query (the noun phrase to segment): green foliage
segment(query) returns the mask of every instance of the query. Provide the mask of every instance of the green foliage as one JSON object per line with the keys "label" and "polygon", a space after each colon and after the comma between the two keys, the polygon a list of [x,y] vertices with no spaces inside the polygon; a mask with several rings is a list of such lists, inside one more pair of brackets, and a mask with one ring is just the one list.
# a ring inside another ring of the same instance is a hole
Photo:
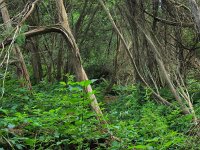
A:
{"label": "green foliage", "polygon": [[17,44],[21,46],[24,45],[26,37],[25,37],[24,33],[28,30],[28,26],[27,25],[23,25],[21,28],[20,32],[15,41]]}
{"label": "green foliage", "polygon": [[108,112],[109,114],[109,118],[112,122],[110,128],[111,131],[118,137],[122,139],[122,142],[119,144],[115,144],[113,149],[146,149],[150,150],[157,149],[184,149],[185,145],[185,141],[189,138],[183,134],[188,131],[191,126],[190,121],[191,123],[192,117],[191,115],[182,116],[178,110],[174,110],[162,105],[155,104],[150,98],[148,89],[141,89],[135,86],[130,86],[126,88],[122,87],[115,88],[120,94],[119,98],[116,102],[109,106]]}
{"label": "green foliage", "polygon": [[70,146],[75,147],[78,149],[87,148],[91,140],[98,140],[101,136],[97,128],[98,123],[95,117],[95,115],[90,109],[89,105],[91,101],[89,98],[89,93],[87,94],[83,91],[84,87],[91,83],[91,81],[76,82],[70,81],[68,83],[60,82],[62,83],[50,86],[46,84],[46,89],[41,90],[40,86],[35,87],[35,91],[29,94],[25,89],[21,88],[17,88],[9,92],[13,93],[11,94],[6,93],[6,95],[3,106],[0,110],[1,114],[0,123],[0,132],[2,136],[0,140],[1,145],[6,149],[10,147],[13,147],[17,149],[22,149],[26,148],[35,149],[52,149],[66,147],[70,148]]}
{"label": "green foliage", "polygon": [[[5,149],[71,149],[99,149],[122,150],[142,149],[147,150],[154,150],[161,149],[165,150],[170,149],[178,149],[191,148],[195,140],[187,136],[187,132],[191,127],[190,123],[192,119],[191,115],[183,116],[179,111],[162,105],[156,104],[152,101],[151,94],[148,89],[142,88],[140,85],[136,86],[114,86],[113,90],[117,93],[119,99],[105,106],[104,114],[109,124],[105,125],[100,125],[99,121],[97,121],[96,116],[89,106],[91,102],[89,98],[90,93],[85,93],[84,88],[90,84],[91,84],[95,81],[74,82],[72,76],[68,76],[68,83],[62,82],[58,84],[51,84],[43,82],[36,86],[32,92],[30,92],[23,88],[17,88],[15,81],[11,80],[8,80],[5,94],[3,98],[3,102],[0,108],[0,145]],[[120,139],[120,140],[109,140],[109,133]],[[102,132],[103,130],[108,132]]]}

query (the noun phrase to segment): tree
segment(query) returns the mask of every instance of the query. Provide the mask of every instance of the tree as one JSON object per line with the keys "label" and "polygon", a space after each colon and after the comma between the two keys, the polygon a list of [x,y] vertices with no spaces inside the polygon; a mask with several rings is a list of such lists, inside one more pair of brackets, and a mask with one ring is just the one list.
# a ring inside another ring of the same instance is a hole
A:
{"label": "tree", "polygon": [[[26,86],[27,88],[31,90],[32,89],[31,84],[31,83],[28,71],[24,60],[23,55],[18,45],[16,44],[12,47],[13,51],[16,57],[18,62],[16,62],[17,73],[19,80],[25,79],[23,80],[26,80],[22,82],[22,86]],[[0,0],[0,4],[2,17],[7,29],[7,30],[11,30],[12,26],[12,25],[9,14],[7,9],[6,4],[4,0]],[[8,55],[7,57],[9,57]]]}
{"label": "tree", "polygon": [[[63,2],[63,0],[56,0],[57,7],[58,11],[59,19],[61,27],[69,43],[72,50],[73,64],[74,69],[76,74],[77,80],[80,81],[88,80],[87,74],[86,74],[81,62],[81,58],[78,46],[77,45],[74,37],[69,26],[68,18]],[[92,92],[92,90],[91,85],[88,85],[85,90],[87,91],[85,92],[91,93],[91,97],[92,101],[91,105],[93,109],[97,114],[101,116],[102,114],[101,110],[98,104],[97,100],[95,96]]]}

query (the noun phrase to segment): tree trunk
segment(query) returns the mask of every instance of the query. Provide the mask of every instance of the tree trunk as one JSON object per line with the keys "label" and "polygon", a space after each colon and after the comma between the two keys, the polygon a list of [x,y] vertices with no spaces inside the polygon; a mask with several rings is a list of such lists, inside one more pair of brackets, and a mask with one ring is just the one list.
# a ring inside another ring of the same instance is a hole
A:
{"label": "tree trunk", "polygon": [[[29,75],[28,70],[27,70],[23,55],[18,45],[16,43],[13,48],[13,51],[19,62],[19,63],[16,64],[17,70],[17,75],[19,79],[23,79],[25,80],[25,84],[23,83],[22,82],[22,86],[26,86],[30,91],[32,88]],[[9,14],[7,9],[6,4],[4,1],[5,0],[0,0],[0,5],[2,17],[7,29],[11,28],[12,26],[12,25]]]}
{"label": "tree trunk", "polygon": [[122,42],[122,43],[124,46],[129,58],[130,58],[131,62],[131,63],[136,71],[141,81],[149,88],[150,88],[150,89],[156,98],[158,98],[159,101],[164,104],[171,106],[171,103],[170,103],[163,98],[150,87],[150,86],[145,80],[139,71],[137,66],[131,53],[129,49],[129,47],[126,41],[125,40],[125,39],[118,28],[113,18],[110,13],[108,8],[105,5],[103,1],[104,0],[98,0],[101,5],[106,13],[112,25]]}
{"label": "tree trunk", "polygon": [[[76,42],[69,25],[68,18],[65,7],[64,8],[63,0],[56,0],[56,3],[58,11],[59,18],[60,24],[63,29],[63,33],[64,32],[66,36],[72,51],[73,59],[73,65],[76,76],[78,81],[81,81],[88,80],[87,74],[86,74],[81,62],[81,58],[78,46],[77,46]],[[102,112],[100,108],[96,98],[94,94],[91,94],[90,97],[92,100],[91,105],[93,109],[97,114],[101,116],[102,114]],[[85,90],[89,93],[92,93],[92,89],[91,85],[88,85]]]}
{"label": "tree trunk", "polygon": [[38,40],[35,38],[31,38],[26,45],[26,49],[31,53],[31,62],[33,70],[33,74],[34,80],[35,83],[39,83],[42,80],[43,74],[42,66],[41,61],[41,57],[39,53],[39,46],[36,44],[38,43],[33,41],[37,40],[36,41]]}

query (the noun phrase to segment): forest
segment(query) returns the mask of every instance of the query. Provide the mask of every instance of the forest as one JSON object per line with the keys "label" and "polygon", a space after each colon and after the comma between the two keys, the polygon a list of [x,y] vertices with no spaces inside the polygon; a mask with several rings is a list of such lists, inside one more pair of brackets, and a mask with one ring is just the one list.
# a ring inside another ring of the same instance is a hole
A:
{"label": "forest", "polygon": [[200,150],[200,0],[0,0],[0,113],[0,150],[141,150]]}

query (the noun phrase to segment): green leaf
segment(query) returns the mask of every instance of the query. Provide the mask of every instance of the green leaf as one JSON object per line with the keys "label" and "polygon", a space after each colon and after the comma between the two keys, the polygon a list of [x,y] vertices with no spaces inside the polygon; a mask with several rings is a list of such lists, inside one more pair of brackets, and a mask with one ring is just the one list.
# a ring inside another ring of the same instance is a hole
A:
{"label": "green leaf", "polygon": [[91,79],[91,83],[93,83],[99,80],[97,79]]}
{"label": "green leaf", "polygon": [[165,143],[164,147],[168,147],[173,144],[173,141],[168,141],[170,142]]}
{"label": "green leaf", "polygon": [[78,84],[82,86],[82,87],[86,87],[92,83],[90,80],[85,80],[78,83]]}
{"label": "green leaf", "polygon": [[27,96],[22,96],[22,99],[27,100],[29,100],[29,97]]}
{"label": "green leaf", "polygon": [[64,82],[60,82],[61,85],[65,86],[68,85]]}
{"label": "green leaf", "polygon": [[27,139],[26,138],[25,143],[30,146],[34,146],[34,145],[36,141],[35,139]]}
{"label": "green leaf", "polygon": [[116,141],[113,141],[112,144],[112,146],[118,148],[116,147],[120,147],[120,143]]}
{"label": "green leaf", "polygon": [[16,126],[13,124],[8,124],[8,128],[12,129],[13,128]]}
{"label": "green leaf", "polygon": [[56,145],[58,145],[62,144],[62,142],[57,142]]}
{"label": "green leaf", "polygon": [[138,146],[134,146],[134,148],[139,149],[146,149],[148,147],[144,145],[136,145]]}
{"label": "green leaf", "polygon": [[1,108],[0,109],[0,116],[3,115],[8,115],[8,110]]}

